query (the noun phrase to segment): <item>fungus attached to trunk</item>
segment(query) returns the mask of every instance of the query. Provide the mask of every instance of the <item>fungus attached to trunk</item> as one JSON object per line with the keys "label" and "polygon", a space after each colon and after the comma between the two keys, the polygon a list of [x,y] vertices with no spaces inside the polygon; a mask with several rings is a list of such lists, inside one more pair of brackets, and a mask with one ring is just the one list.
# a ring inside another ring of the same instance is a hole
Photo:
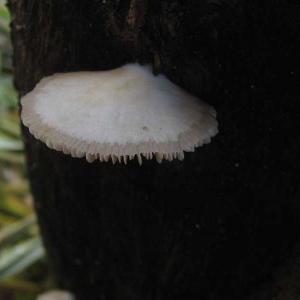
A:
{"label": "fungus attached to trunk", "polygon": [[212,107],[186,92],[168,80],[164,75],[154,76],[150,67],[136,64],[129,64],[119,68],[108,71],[63,73],[50,76],[41,80],[33,90],[21,99],[22,109],[21,119],[36,138],[46,143],[48,147],[76,157],[86,157],[87,161],[91,162],[97,159],[101,161],[125,162],[136,157],[141,165],[142,157],[151,160],[154,156],[159,163],[164,159],[171,160],[184,158],[184,151],[193,151],[197,147],[210,142],[211,137],[217,134],[216,112]]}

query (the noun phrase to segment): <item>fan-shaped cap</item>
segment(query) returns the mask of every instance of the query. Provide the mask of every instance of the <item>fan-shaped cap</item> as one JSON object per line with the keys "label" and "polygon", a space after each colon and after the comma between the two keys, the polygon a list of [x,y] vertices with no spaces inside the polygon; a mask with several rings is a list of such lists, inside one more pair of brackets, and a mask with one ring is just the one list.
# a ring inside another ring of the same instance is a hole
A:
{"label": "fan-shaped cap", "polygon": [[90,162],[98,159],[102,161],[122,161],[126,163],[128,159],[138,158],[140,164],[143,158],[149,159],[156,158],[159,163],[164,159],[184,159],[184,151],[193,151],[197,147],[210,142],[211,138],[218,133],[218,125],[214,108],[186,92],[168,80],[164,75],[154,76],[149,66],[141,66],[137,64],[129,64],[119,68],[108,71],[63,73],[50,76],[41,80],[33,90],[21,99],[22,109],[21,117],[23,122],[34,136],[45,143],[51,148],[76,157],[85,157]]}

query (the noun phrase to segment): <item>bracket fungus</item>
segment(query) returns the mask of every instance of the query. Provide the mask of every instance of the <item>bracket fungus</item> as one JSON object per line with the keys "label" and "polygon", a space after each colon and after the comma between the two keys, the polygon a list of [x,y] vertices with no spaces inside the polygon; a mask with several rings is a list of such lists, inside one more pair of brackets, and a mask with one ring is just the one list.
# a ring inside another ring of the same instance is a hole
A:
{"label": "bracket fungus", "polygon": [[212,137],[218,133],[218,125],[214,108],[188,93],[170,81],[163,75],[153,76],[150,66],[143,66],[136,64],[128,64],[119,68],[107,71],[57,73],[41,80],[32,91],[27,94],[21,99],[22,109],[21,117],[24,124],[35,137],[45,143],[48,147],[79,158],[84,157],[90,162],[96,160],[128,163],[127,161],[136,157],[141,165],[142,158],[149,159],[155,157],[157,161],[178,159],[183,160],[185,151],[194,151],[196,147],[209,143]]}

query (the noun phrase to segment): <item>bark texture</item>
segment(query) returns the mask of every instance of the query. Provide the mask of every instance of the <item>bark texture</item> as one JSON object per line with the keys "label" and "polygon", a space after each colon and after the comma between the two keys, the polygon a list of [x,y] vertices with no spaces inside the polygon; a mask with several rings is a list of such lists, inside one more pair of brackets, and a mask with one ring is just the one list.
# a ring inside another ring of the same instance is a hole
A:
{"label": "bark texture", "polygon": [[135,161],[126,166],[99,162],[88,164],[84,159],[74,159],[51,150],[35,139],[24,129],[29,171],[36,207],[45,244],[60,285],[73,291],[80,300],[152,300],[203,299],[207,300],[242,299],[288,254],[300,231],[299,141],[296,84],[296,42],[298,38],[296,1],[180,0],[157,1],[143,0],[86,0],[10,0],[16,86],[21,95],[28,93],[42,77],[56,72],[107,69],[132,61],[153,64],[155,73],[162,72],[177,84],[215,106],[220,124],[220,134],[210,144],[186,156],[185,162],[165,162],[160,165],[150,160],[141,167]]}

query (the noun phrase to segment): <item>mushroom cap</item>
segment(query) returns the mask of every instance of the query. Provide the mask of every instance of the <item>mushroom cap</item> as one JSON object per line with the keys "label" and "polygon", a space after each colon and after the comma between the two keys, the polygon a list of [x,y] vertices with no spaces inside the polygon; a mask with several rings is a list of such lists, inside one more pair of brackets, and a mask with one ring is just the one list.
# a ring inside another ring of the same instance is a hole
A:
{"label": "mushroom cap", "polygon": [[155,156],[159,163],[164,159],[171,160],[175,158],[183,159],[185,151],[193,151],[197,147],[210,142],[211,138],[218,133],[218,125],[214,108],[185,91],[170,81],[163,75],[153,76],[150,66],[143,66],[136,64],[128,64],[122,67],[108,71],[58,73],[42,79],[31,92],[27,94],[21,99],[22,109],[21,117],[24,124],[36,138],[46,143],[48,147],[76,157],[85,157],[90,162],[95,160],[106,161],[110,160],[123,162],[136,157],[141,164],[142,158],[151,159]]}

